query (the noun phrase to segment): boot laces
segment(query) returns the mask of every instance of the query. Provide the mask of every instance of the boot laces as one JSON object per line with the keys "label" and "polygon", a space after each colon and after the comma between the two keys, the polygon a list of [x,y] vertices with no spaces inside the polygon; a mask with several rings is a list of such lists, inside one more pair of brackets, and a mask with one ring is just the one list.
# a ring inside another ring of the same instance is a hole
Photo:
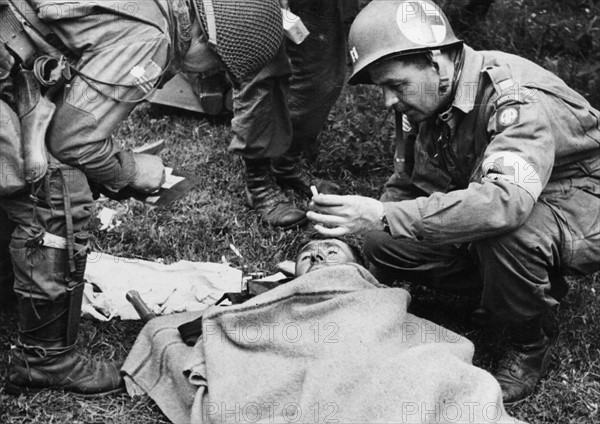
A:
{"label": "boot laces", "polygon": [[[26,369],[29,380],[32,380],[32,376],[29,361],[25,353],[29,352],[42,358],[45,358],[47,355],[47,351],[42,347],[35,346],[15,345],[11,345],[11,350],[16,352],[15,353],[24,364]],[[9,362],[12,362],[12,357],[9,356]]]}
{"label": "boot laces", "polygon": [[508,351],[505,357],[501,360],[500,364],[500,368],[510,370],[511,372],[515,372],[519,370],[519,365],[523,357],[524,353],[517,350],[517,349],[513,348]]}

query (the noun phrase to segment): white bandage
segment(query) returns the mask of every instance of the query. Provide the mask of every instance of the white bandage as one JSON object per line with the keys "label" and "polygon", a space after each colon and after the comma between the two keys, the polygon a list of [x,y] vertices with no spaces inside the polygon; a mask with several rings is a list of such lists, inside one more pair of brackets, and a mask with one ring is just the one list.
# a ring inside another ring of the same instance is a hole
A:
{"label": "white bandage", "polygon": [[45,232],[43,238],[43,246],[58,249],[67,249],[67,242],[66,238]]}

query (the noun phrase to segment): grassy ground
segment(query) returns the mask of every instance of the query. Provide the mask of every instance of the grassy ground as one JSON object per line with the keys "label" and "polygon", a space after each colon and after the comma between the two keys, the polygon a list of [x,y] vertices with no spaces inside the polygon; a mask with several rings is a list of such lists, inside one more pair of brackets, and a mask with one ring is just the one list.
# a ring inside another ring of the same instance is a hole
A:
{"label": "grassy ground", "polygon": [[[146,105],[138,108],[120,128],[117,137],[130,147],[163,138],[168,145],[162,154],[165,163],[177,166],[200,176],[201,184],[185,198],[167,209],[158,211],[135,201],[107,204],[118,211],[119,226],[111,232],[96,232],[98,251],[132,258],[159,259],[168,263],[182,259],[198,261],[220,261],[223,255],[235,263],[235,258],[228,247],[232,242],[257,269],[271,270],[278,261],[292,258],[298,244],[311,230],[279,231],[262,226],[254,214],[245,207],[240,164],[225,151],[231,133],[226,122],[209,122],[198,116],[157,115]],[[497,1],[485,22],[481,22],[465,37],[472,46],[482,49],[496,49],[519,53],[553,70],[584,94],[596,107],[600,107],[600,55],[598,2],[570,1],[556,2],[540,0]],[[555,338],[553,360],[548,374],[528,401],[509,409],[515,416],[534,423],[600,423],[600,274],[571,280],[571,290],[559,309],[552,314],[547,323]],[[344,90],[322,136],[316,164],[318,176],[334,180],[350,193],[378,196],[384,181],[391,172],[392,119],[381,106],[379,93],[366,86]],[[30,398],[8,396],[0,384],[0,423],[160,423],[168,421],[147,398],[130,399],[126,396],[89,400],[62,393],[44,392]],[[413,288],[413,312],[459,331],[478,345],[475,361],[489,370],[502,348],[496,342],[498,336],[472,326],[467,319],[475,301]],[[79,345],[93,356],[124,359],[141,327],[139,323],[117,321],[105,324],[84,321]],[[9,348],[16,326],[16,311],[10,308],[0,312],[0,373],[5,373]],[[456,20],[457,4],[447,1],[445,6]]]}

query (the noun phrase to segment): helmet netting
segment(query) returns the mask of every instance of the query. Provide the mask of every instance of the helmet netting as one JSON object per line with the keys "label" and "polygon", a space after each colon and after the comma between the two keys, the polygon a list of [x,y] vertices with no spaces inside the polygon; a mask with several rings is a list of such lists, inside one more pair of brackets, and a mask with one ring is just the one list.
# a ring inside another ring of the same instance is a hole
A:
{"label": "helmet netting", "polygon": [[[215,18],[217,38],[216,43],[216,51],[231,73],[240,81],[255,73],[267,64],[275,54],[281,45],[283,34],[282,15],[279,0],[212,0]],[[197,0],[200,17],[205,28],[207,28],[207,20],[202,0]]]}

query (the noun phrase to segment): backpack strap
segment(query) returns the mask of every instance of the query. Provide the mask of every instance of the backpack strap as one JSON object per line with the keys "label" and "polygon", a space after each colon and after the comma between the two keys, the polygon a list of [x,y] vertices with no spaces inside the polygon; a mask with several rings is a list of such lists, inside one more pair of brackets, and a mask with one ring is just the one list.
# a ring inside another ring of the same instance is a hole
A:
{"label": "backpack strap", "polygon": [[[38,40],[35,40],[35,44],[40,43],[46,43],[68,59],[72,59],[72,54],[68,48],[64,45],[60,39],[48,25],[39,18],[34,8],[30,5],[28,1],[22,1],[8,0],[14,10],[20,15],[21,21],[23,23],[37,35]],[[24,63],[28,63],[28,61],[24,61]]]}
{"label": "backpack strap", "polygon": [[9,6],[2,4],[0,7],[0,42],[2,43],[20,59],[22,63],[26,63],[31,62],[36,52],[31,40],[27,36],[20,20],[15,15]]}
{"label": "backpack strap", "polygon": [[[72,53],[63,43],[50,27],[38,17],[34,8],[29,4],[28,0],[17,1],[15,0],[8,0],[14,9],[19,13],[21,20],[31,31],[30,35],[34,38],[33,43],[33,60],[36,57],[39,45],[45,44],[68,59],[68,65],[65,67],[64,74],[66,80],[70,80],[73,73],[79,76],[91,85],[96,85],[96,89],[104,95],[117,101],[128,103],[139,103],[146,100],[154,94],[156,87],[160,85],[163,79],[171,76],[171,67],[174,60],[174,49],[169,44],[167,55],[167,63],[160,73],[153,78],[148,83],[152,84],[152,88],[139,98],[131,99],[124,99],[115,97],[104,90],[99,89],[98,86],[104,86],[130,88],[139,87],[139,84],[122,84],[105,81],[92,77],[81,71],[74,66],[78,59]],[[167,21],[171,42],[174,42],[174,17],[172,16],[171,9],[165,10],[159,0],[153,0],[161,13]],[[24,63],[32,64],[31,56]]]}

